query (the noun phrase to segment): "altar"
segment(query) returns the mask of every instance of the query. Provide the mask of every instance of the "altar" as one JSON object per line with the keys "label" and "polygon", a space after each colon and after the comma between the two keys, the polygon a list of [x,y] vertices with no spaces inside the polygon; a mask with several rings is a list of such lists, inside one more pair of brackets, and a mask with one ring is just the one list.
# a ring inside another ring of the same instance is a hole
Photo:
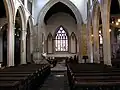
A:
{"label": "altar", "polygon": [[47,54],[46,57],[49,58],[53,58],[51,59],[58,58],[64,58],[69,57],[73,57],[78,54]]}

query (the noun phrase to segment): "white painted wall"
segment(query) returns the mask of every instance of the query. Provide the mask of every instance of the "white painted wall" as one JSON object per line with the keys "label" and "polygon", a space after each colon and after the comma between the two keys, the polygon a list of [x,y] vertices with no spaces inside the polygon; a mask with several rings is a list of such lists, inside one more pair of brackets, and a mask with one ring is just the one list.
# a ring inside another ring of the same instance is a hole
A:
{"label": "white painted wall", "polygon": [[[82,18],[85,24],[86,22],[87,24],[86,18],[87,20],[87,0],[70,0],[78,9],[80,12],[82,16]],[[34,19],[34,24],[38,23],[37,22],[38,16],[40,11],[44,6],[47,2],[48,3],[49,0],[33,0],[33,5],[32,10],[33,8],[32,12]],[[43,11],[43,13],[44,13],[44,12]]]}

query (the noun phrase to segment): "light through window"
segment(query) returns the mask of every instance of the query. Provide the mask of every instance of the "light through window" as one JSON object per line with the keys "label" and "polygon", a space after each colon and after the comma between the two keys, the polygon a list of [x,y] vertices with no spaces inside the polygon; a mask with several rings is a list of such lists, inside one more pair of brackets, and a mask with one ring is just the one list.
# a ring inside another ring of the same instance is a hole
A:
{"label": "light through window", "polygon": [[67,34],[63,28],[64,27],[60,27],[57,33],[56,32],[55,41],[55,50],[58,51],[68,51],[68,38]]}

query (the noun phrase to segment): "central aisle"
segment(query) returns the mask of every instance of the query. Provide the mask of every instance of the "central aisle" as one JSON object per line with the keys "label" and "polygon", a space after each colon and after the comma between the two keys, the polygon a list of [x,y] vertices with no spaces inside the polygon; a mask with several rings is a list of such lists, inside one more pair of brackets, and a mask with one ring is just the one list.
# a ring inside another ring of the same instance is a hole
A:
{"label": "central aisle", "polygon": [[51,70],[51,74],[49,76],[45,81],[43,85],[42,84],[41,88],[38,89],[41,90],[69,90],[69,87],[67,79],[66,69],[64,65],[62,64],[56,64],[58,65]]}

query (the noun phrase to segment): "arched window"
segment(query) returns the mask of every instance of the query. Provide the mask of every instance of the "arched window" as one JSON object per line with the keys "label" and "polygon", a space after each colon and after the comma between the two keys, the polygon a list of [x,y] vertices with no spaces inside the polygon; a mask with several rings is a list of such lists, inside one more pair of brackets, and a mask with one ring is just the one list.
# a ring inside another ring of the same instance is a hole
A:
{"label": "arched window", "polygon": [[71,53],[76,53],[76,48],[77,50],[76,46],[77,48],[76,44],[77,46],[76,36],[74,32],[72,32],[71,35]]}
{"label": "arched window", "polygon": [[59,27],[59,28],[56,34],[55,39],[55,51],[68,51],[68,37],[66,32],[63,27]]}
{"label": "arched window", "polygon": [[53,53],[53,40],[52,42],[53,38],[51,33],[49,33],[47,38],[48,46],[48,53]]}

